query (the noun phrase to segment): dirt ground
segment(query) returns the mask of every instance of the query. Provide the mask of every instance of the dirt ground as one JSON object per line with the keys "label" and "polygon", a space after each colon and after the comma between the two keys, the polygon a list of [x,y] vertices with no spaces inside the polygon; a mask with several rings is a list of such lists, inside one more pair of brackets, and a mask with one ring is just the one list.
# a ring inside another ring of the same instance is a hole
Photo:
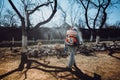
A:
{"label": "dirt ground", "polygon": [[1,48],[0,51],[0,79],[3,80],[120,80],[120,50],[119,52],[115,52],[112,56],[108,55],[108,51],[99,52],[95,52],[96,56],[88,56],[80,54],[77,54],[75,55],[76,65],[73,66],[72,70],[67,68],[66,68],[69,57],[63,58],[58,59],[56,56],[49,56],[45,58],[40,59],[30,58],[27,62],[31,64],[29,68],[27,68],[25,67],[29,64],[26,64],[23,70],[21,72],[18,68],[19,65],[21,60],[19,53],[17,53],[17,55],[13,53],[12,54],[9,48]]}

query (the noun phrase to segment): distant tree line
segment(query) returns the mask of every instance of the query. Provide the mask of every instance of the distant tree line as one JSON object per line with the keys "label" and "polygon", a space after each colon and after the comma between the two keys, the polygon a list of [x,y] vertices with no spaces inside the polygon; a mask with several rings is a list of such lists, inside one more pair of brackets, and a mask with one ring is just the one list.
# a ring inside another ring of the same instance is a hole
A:
{"label": "distant tree line", "polygon": [[[56,27],[50,28],[46,27],[42,27],[34,31],[32,28],[29,29],[28,34],[28,40],[35,40],[33,41],[40,40],[53,40],[58,39],[62,40],[66,38],[65,37],[66,30],[68,30],[70,26],[63,25],[60,27]],[[15,41],[21,41],[22,39],[21,35],[22,37],[21,27],[4,27],[0,26],[0,42],[5,41],[12,41],[13,37]],[[120,34],[119,36],[120,32],[120,28],[119,27],[111,26],[110,27],[104,28],[101,30],[100,35],[102,40],[115,40],[113,39],[117,40],[120,40]],[[80,31],[82,32],[83,39],[85,40],[89,40],[90,38],[90,31],[89,29],[81,28],[80,27]],[[94,38],[95,40],[95,35]]]}
{"label": "distant tree line", "polygon": [[[98,34],[101,36],[101,40],[105,40],[106,41],[111,40],[109,41],[113,40],[112,41],[116,40],[120,40],[120,35],[119,37],[120,32],[120,28],[116,29],[118,28],[105,28],[100,30],[102,31]],[[87,40],[88,42],[89,40],[91,35],[89,30],[87,29],[82,29],[83,39]],[[93,35],[94,39],[95,42],[95,35]],[[96,30],[97,30],[97,29],[96,28]]]}

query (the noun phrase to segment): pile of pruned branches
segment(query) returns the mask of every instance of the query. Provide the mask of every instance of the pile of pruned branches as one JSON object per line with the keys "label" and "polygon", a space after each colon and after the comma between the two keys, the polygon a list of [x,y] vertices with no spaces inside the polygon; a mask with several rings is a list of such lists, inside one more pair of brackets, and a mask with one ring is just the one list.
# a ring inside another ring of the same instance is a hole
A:
{"label": "pile of pruned branches", "polygon": [[65,57],[64,48],[63,46],[62,48],[60,44],[56,44],[53,46],[46,45],[42,46],[33,48],[28,48],[27,53],[28,56],[31,57],[40,58],[50,56],[57,56],[57,58],[64,57]]}
{"label": "pile of pruned branches", "polygon": [[[68,50],[66,54],[65,50],[65,46],[62,45],[61,47],[61,44],[56,44],[54,45],[42,45],[38,46],[40,45],[33,47],[33,46],[27,49],[27,52],[26,52],[29,57],[40,58],[50,56],[57,56],[55,57],[59,58],[63,57],[64,58],[68,56],[70,52]],[[114,41],[111,43],[106,43],[102,42],[98,44],[92,43],[85,43],[78,46],[76,53],[77,54],[90,55],[95,56],[95,53],[93,52],[100,51],[106,51],[107,50],[111,52],[109,53],[116,51],[116,50],[120,50],[120,41]]]}
{"label": "pile of pruned branches", "polygon": [[80,53],[82,53],[86,55],[93,54],[94,56],[94,52],[99,51],[107,51],[111,52],[118,51],[120,50],[120,41],[114,41],[109,43],[105,42],[107,43],[103,42],[99,43],[100,44],[90,43],[92,44],[88,43],[85,43],[79,46],[78,51],[80,51]]}

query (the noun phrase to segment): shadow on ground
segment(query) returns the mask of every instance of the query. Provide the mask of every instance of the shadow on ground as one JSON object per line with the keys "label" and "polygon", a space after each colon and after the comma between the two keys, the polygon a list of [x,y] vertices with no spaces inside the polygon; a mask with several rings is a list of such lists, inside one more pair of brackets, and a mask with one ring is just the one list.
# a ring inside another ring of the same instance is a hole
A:
{"label": "shadow on ground", "polygon": [[[25,69],[24,65],[27,64],[26,69],[23,74],[25,75],[24,80],[27,79],[27,71],[30,69],[35,69],[45,72],[49,73],[54,77],[57,79],[60,78],[68,80],[74,80],[72,79],[76,80],[80,80],[78,79],[83,80],[101,80],[101,76],[95,73],[93,73],[94,75],[94,77],[89,76],[81,71],[77,66],[75,63],[74,66],[72,69],[63,67],[54,66],[50,66],[47,64],[41,63],[35,60],[29,59],[28,59],[26,54],[24,53],[22,53],[21,57],[21,61],[18,68],[15,69],[1,75],[0,74],[0,79],[2,79],[14,73],[19,71],[23,71]],[[65,73],[63,72],[67,72],[70,74],[58,75],[60,73]],[[70,77],[68,76],[76,76],[74,77],[68,78]],[[34,67],[32,64],[34,64],[35,63]],[[41,67],[42,65],[42,69]]]}

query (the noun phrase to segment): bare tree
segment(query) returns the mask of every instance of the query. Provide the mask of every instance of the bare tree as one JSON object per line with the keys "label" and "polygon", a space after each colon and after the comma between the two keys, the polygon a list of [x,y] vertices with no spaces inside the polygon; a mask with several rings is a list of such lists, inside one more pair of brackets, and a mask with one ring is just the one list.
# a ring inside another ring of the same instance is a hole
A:
{"label": "bare tree", "polygon": [[[40,26],[49,22],[54,16],[57,10],[57,0],[55,0],[52,2],[49,0],[48,1],[46,4],[43,4],[35,8],[34,9],[33,11],[30,12],[30,14],[35,12],[34,10],[37,10],[39,8],[45,5],[45,6],[50,4],[51,8],[52,8],[52,12],[50,16],[45,20],[41,22],[39,22],[36,26],[35,24],[35,29],[40,27]],[[51,6],[51,3],[54,3],[54,6]]]}
{"label": "bare tree", "polygon": [[14,14],[11,10],[7,9],[9,10],[6,10],[6,14],[4,14],[4,18],[3,22],[4,20],[3,24],[6,26],[12,27],[16,25],[17,23],[17,19],[14,17],[16,17],[15,12]]}
{"label": "bare tree", "polygon": [[0,27],[2,23],[2,18],[1,20],[2,16],[2,13],[4,5],[4,0],[0,0]]}
{"label": "bare tree", "polygon": [[[22,46],[23,48],[27,47],[27,36],[26,27],[29,27],[30,23],[30,19],[29,19],[31,14],[32,14],[36,11],[40,9],[41,7],[50,5],[52,8],[52,14],[50,14],[50,16],[45,20],[41,22],[40,22],[34,26],[34,29],[37,29],[42,25],[48,22],[52,19],[55,14],[57,10],[57,0],[53,0],[53,1],[48,0],[47,2],[39,4],[36,5],[34,4],[28,4],[30,5],[26,4],[25,5],[25,0],[21,0],[24,6],[25,16],[21,15],[21,14],[12,1],[13,0],[8,0],[12,7],[15,11],[19,17],[21,21],[22,29]],[[50,4],[54,3],[54,7]],[[36,6],[32,7],[32,5],[34,5]]]}
{"label": "bare tree", "polygon": [[[96,43],[98,43],[100,38],[99,34],[100,32],[100,31],[104,25],[106,21],[107,17],[107,9],[109,6],[111,2],[111,0],[79,0],[81,3],[85,12],[84,16],[85,15],[86,24],[89,29],[91,32],[92,35],[93,33],[97,36],[96,39]],[[92,15],[92,18],[89,14],[89,10],[93,9],[97,12],[93,13],[95,15]]]}
{"label": "bare tree", "polygon": [[27,44],[25,43],[27,43],[25,39],[26,35],[27,36],[25,28],[25,19],[20,13],[16,7],[11,0],[8,0],[12,7],[15,11],[19,17],[21,21],[22,31],[22,47],[24,51],[25,47],[27,47]]}
{"label": "bare tree", "polygon": [[64,20],[63,22],[66,23],[67,11],[62,8],[61,5],[58,4],[58,9],[62,12],[62,16]]}
{"label": "bare tree", "polygon": [[4,0],[0,0],[0,15],[2,11],[4,6]]}
{"label": "bare tree", "polygon": [[79,11],[80,6],[75,6],[77,5],[76,1],[72,0],[70,2],[69,0],[70,8],[69,6],[70,13],[69,11],[70,15],[70,18],[72,26],[76,26],[75,25],[78,21],[80,14],[80,9]]}
{"label": "bare tree", "polygon": [[120,28],[120,21],[117,21],[116,24],[115,24],[117,28]]}

